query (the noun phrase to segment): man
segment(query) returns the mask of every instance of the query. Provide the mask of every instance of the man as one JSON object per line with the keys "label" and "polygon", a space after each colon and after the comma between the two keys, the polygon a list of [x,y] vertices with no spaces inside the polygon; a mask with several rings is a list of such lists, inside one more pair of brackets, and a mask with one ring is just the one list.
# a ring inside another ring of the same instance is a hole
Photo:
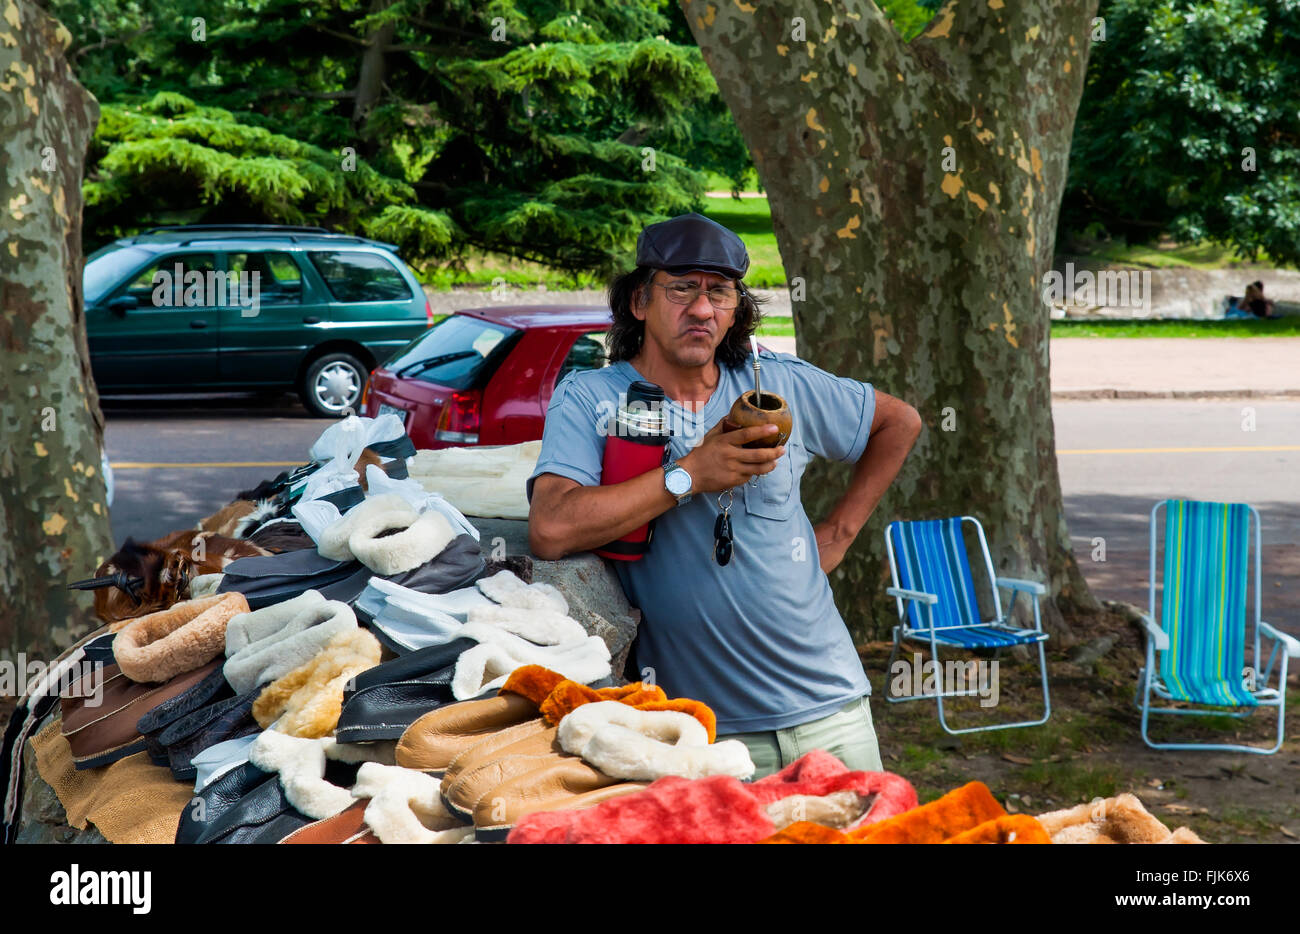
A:
{"label": "man", "polygon": [[[902,465],[922,427],[915,408],[862,382],[833,376],[789,354],[761,353],[763,390],[784,396],[793,414],[793,432],[784,447],[749,450],[742,445],[776,428],[770,425],[723,432],[723,419],[740,393],[754,387],[747,359],[758,307],[741,282],[750,262],[743,243],[733,232],[696,213],[646,227],[638,240],[637,269],[610,285],[609,367],[568,374],[558,385],[548,408],[541,455],[528,484],[531,548],[539,558],[554,559],[607,544],[656,519],[650,551],[638,560],[613,562],[629,600],[644,615],[635,649],[635,669],[668,692],[708,703],[718,716],[717,735],[746,742],[760,777],[778,770],[814,747],[827,749],[853,769],[880,770],[881,761],[867,700],[871,690],[844,622],[834,605],[827,575],[840,561]],[[665,466],[621,483],[601,486],[601,464],[608,416],[633,381],[644,379],[663,388],[667,419],[674,429]],[[800,477],[811,454],[856,464],[848,490],[822,522],[813,527],[800,502]],[[734,555],[724,567],[715,561],[715,520],[725,506],[733,529]]]}

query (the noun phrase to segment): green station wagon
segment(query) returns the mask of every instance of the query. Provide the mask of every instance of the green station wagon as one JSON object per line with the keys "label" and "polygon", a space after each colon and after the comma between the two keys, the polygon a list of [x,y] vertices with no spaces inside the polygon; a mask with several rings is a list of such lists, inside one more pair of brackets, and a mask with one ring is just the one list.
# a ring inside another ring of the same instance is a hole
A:
{"label": "green station wagon", "polygon": [[368,373],[432,324],[432,310],[416,278],[388,244],[318,228],[263,225],[203,225],[156,228],[105,246],[87,258],[83,282],[92,370],[100,393],[155,393],[227,390],[296,390],[311,413],[330,418],[358,408]]}

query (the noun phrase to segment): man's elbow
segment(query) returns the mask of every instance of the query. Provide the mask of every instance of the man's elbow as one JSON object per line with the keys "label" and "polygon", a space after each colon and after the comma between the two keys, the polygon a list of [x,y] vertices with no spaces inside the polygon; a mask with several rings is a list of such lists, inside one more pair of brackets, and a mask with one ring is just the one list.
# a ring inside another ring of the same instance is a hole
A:
{"label": "man's elbow", "polygon": [[529,521],[529,548],[533,555],[540,560],[554,561],[565,557],[567,553],[564,549],[556,530],[551,522],[537,515],[530,514]]}

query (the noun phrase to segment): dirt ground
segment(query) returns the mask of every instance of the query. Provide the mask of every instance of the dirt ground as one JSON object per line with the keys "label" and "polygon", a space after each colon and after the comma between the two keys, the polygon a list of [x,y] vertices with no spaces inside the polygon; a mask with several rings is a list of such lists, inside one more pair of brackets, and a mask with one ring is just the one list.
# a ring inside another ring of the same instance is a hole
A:
{"label": "dirt ground", "polygon": [[[859,650],[873,687],[872,710],[886,768],[912,781],[924,803],[970,780],[983,780],[1010,811],[1037,814],[1131,791],[1171,829],[1184,824],[1210,843],[1251,842],[1284,843],[1300,841],[1300,681],[1294,673],[1289,676],[1285,745],[1275,754],[1155,750],[1145,745],[1140,736],[1140,709],[1133,703],[1143,650],[1139,631],[1116,613],[1109,612],[1074,631],[1086,640],[1101,633],[1115,636],[1116,646],[1093,665],[1081,667],[1068,661],[1069,652],[1048,649],[1052,716],[1045,725],[951,737],[940,728],[934,700],[886,703],[888,642],[870,643]],[[1035,659],[1000,658],[997,706],[981,708],[978,697],[945,700],[948,724],[955,727],[1040,718],[1043,709]],[[1158,741],[1244,742],[1271,746],[1275,735],[1276,709],[1257,709],[1247,720],[1186,716],[1151,718],[1150,735]]]}

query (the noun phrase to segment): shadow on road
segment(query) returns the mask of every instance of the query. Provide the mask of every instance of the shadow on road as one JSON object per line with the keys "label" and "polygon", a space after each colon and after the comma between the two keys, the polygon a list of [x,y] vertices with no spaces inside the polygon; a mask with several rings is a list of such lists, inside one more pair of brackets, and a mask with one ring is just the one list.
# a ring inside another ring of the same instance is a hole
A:
{"label": "shadow on road", "polygon": [[108,419],[118,416],[141,418],[227,419],[234,417],[312,418],[292,393],[267,392],[263,393],[223,393],[168,395],[116,395],[100,397],[101,408]]}

